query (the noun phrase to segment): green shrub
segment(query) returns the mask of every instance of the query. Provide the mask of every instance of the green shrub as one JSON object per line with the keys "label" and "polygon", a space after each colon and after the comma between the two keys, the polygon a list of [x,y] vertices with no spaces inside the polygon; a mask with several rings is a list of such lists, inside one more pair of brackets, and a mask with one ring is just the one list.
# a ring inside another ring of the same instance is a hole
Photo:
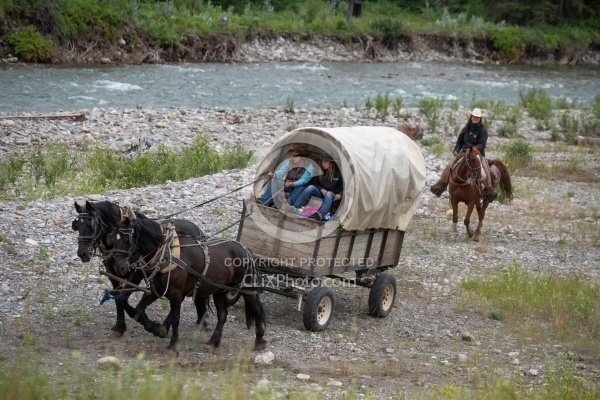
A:
{"label": "green shrub", "polygon": [[434,136],[430,138],[424,138],[421,140],[421,144],[426,147],[431,147],[441,142],[439,137],[438,136]]}
{"label": "green shrub", "polygon": [[311,24],[318,20],[322,13],[324,16],[327,12],[327,11],[322,2],[313,0],[305,3],[304,8],[300,13],[303,20],[306,25]]}
{"label": "green shrub", "polygon": [[61,144],[50,144],[45,153],[41,146],[36,147],[29,160],[32,174],[36,184],[42,183],[50,187],[54,186],[60,178],[66,175],[71,169],[71,163],[68,146]]}
{"label": "green shrub", "polygon": [[403,101],[404,101],[403,97],[399,95],[394,100],[394,101],[392,105],[393,109],[396,114],[400,114],[399,113],[403,106]]}
{"label": "green shrub", "polygon": [[397,18],[381,18],[374,21],[371,25],[372,29],[378,32],[382,35],[382,42],[385,46],[389,47],[393,47],[394,43],[405,34],[405,29],[401,19]]}
{"label": "green shrub", "polygon": [[600,118],[591,118],[586,120],[582,123],[582,127],[583,135],[586,136],[592,136],[600,137]]}
{"label": "green shrub", "polygon": [[551,139],[553,142],[557,142],[560,138],[560,134],[556,126],[552,126],[551,131]]}
{"label": "green shrub", "polygon": [[600,93],[594,97],[594,100],[592,104],[592,112],[595,117],[600,119]]}
{"label": "green shrub", "polygon": [[521,138],[517,138],[506,145],[504,149],[507,165],[510,165],[516,168],[522,168],[528,166],[531,162],[533,158],[532,153],[532,148],[529,142]]}
{"label": "green shrub", "polygon": [[232,169],[243,168],[248,166],[254,154],[254,151],[247,149],[241,144],[238,143],[233,147],[225,150],[225,151],[221,157],[222,161],[222,169]]}
{"label": "green shrub", "polygon": [[[134,158],[130,158],[109,148],[97,147],[92,149],[84,147],[83,152],[73,151],[63,144],[49,143],[48,151],[43,151],[40,146],[23,156],[14,157],[0,163],[0,187],[3,199],[8,199],[11,194],[24,194],[27,199],[60,195],[76,195],[86,193],[97,193],[113,189],[124,189],[163,183],[167,181],[177,181],[219,172],[225,169],[245,168],[255,154],[240,144],[224,150],[222,154],[212,147],[211,142],[207,137],[199,135],[192,147],[174,150],[161,145],[156,151],[141,154]],[[10,193],[4,190],[9,182],[14,185]]]}
{"label": "green shrub", "polygon": [[439,125],[440,118],[439,114],[443,106],[443,100],[439,98],[425,97],[420,98],[418,105],[421,114],[424,115],[427,121],[427,126],[433,133]]}
{"label": "green shrub", "polygon": [[8,36],[8,43],[13,47],[15,55],[24,60],[34,62],[50,62],[54,52],[54,45],[52,41],[44,38],[34,26],[28,26],[18,31],[16,34]]}
{"label": "green shrub", "polygon": [[555,108],[561,110],[565,110],[570,109],[577,108],[577,101],[576,99],[572,100],[568,100],[567,98],[563,97],[559,97],[555,102]]}
{"label": "green shrub", "polygon": [[497,131],[499,136],[504,137],[512,137],[516,134],[517,130],[517,126],[515,123],[508,121],[504,121],[500,126]]}
{"label": "green shrub", "polygon": [[390,100],[389,92],[384,93],[386,94],[381,94],[381,92],[378,92],[378,93],[375,100],[375,108],[377,111],[382,121],[385,121],[388,115],[388,109],[391,103],[391,98]]}
{"label": "green shrub", "polygon": [[560,127],[565,135],[565,136],[570,135],[574,135],[577,133],[579,126],[579,120],[575,117],[567,113],[563,113],[559,118],[558,122]]}
{"label": "green shrub", "polygon": [[527,110],[530,116],[538,120],[549,120],[553,112],[553,106],[551,97],[546,90],[537,87],[526,90],[519,88],[520,105]]}
{"label": "green shrub", "polygon": [[506,113],[505,120],[505,121],[516,125],[517,127],[520,123],[522,118],[522,114],[521,110],[517,107],[509,107]]}
{"label": "green shrub", "polygon": [[294,114],[295,112],[295,101],[293,96],[291,95],[289,95],[286,99],[286,103],[285,112],[290,114]]}
{"label": "green shrub", "polygon": [[18,156],[11,157],[5,160],[0,160],[0,192],[4,192],[8,184],[14,184],[17,180],[22,172],[25,161],[22,156],[18,155]]}
{"label": "green shrub", "polygon": [[526,44],[520,29],[513,27],[501,27],[491,31],[490,34],[492,41],[495,47],[510,60],[515,61],[519,59],[525,50]]}

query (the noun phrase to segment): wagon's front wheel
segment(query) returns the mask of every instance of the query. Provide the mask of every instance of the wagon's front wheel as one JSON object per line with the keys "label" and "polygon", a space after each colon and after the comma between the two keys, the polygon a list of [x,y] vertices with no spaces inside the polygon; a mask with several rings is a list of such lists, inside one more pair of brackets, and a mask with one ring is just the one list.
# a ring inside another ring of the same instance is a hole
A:
{"label": "wagon's front wheel", "polygon": [[385,317],[390,313],[394,303],[396,295],[396,279],[392,275],[383,273],[383,274],[378,275],[371,289],[368,302],[369,310],[369,315],[381,318]]}
{"label": "wagon's front wheel", "polygon": [[334,296],[333,292],[330,288],[322,287],[318,287],[307,294],[303,312],[303,320],[305,328],[310,331],[322,331],[326,329],[330,322],[333,316],[334,306]]}

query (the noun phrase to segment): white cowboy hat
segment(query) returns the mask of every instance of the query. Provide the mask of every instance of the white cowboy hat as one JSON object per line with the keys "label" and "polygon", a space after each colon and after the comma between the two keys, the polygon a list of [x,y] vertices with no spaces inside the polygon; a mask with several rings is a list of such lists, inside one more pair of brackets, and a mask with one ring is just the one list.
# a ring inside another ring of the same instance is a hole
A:
{"label": "white cowboy hat", "polygon": [[482,112],[480,108],[475,108],[471,111],[471,115],[477,117],[482,117]]}

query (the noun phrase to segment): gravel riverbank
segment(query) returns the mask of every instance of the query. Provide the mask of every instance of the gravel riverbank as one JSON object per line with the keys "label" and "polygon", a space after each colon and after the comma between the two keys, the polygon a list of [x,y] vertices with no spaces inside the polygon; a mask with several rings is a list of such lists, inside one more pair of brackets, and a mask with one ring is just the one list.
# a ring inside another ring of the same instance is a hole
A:
{"label": "gravel riverbank", "polygon": [[[460,280],[485,277],[516,264],[534,273],[576,274],[588,279],[600,279],[600,158],[597,152],[576,152],[574,147],[552,146],[546,133],[532,130],[535,124],[526,118],[520,135],[548,150],[534,152],[534,163],[559,164],[578,158],[580,168],[596,180],[568,181],[513,175],[516,197],[511,204],[494,203],[488,208],[481,242],[466,241],[459,223],[459,238],[452,239],[447,199],[433,197],[427,188],[407,232],[398,267],[392,270],[399,283],[395,308],[386,319],[373,319],[366,314],[367,288],[336,289],[335,317],[327,330],[318,334],[305,331],[294,300],[266,293],[262,297],[268,317],[266,339],[275,359],[272,365],[254,364],[255,354],[244,350],[254,334],[246,332],[243,309],[239,304],[232,307],[221,345],[215,352],[202,345],[211,334],[197,327],[191,301],[184,302],[178,364],[202,374],[216,374],[239,358],[248,359],[248,388],[267,384],[282,398],[291,391],[305,388],[328,398],[343,398],[351,391],[361,397],[372,391],[374,398],[390,398],[401,391],[411,395],[435,385],[472,383],[478,373],[495,371],[504,376],[521,375],[525,386],[543,385],[546,369],[570,350],[568,337],[564,342],[542,341],[506,330],[502,322],[489,319],[486,311],[458,307]],[[164,353],[168,342],[150,335],[130,319],[125,337],[113,338],[109,330],[115,320],[113,303],[98,304],[107,280],[98,274],[98,262],[84,264],[76,256],[77,239],[70,226],[75,214],[73,201],[110,200],[136,207],[150,216],[164,215],[190,207],[253,181],[256,167],[252,167],[156,186],[26,203],[22,200],[0,203],[0,305],[1,359],[8,364],[19,350],[29,345],[40,355],[43,367],[54,374],[62,363],[72,362],[81,367],[94,366],[100,357],[117,356],[124,365],[133,363],[141,350],[153,365],[166,365],[171,359]],[[293,115],[279,109],[145,109],[85,109],[86,121],[8,119],[0,120],[0,157],[52,140],[62,140],[78,147],[87,142],[100,142],[121,152],[144,137],[155,149],[158,143],[175,146],[191,145],[199,132],[208,135],[219,149],[237,142],[255,150],[260,159],[276,139],[286,133],[286,127],[315,126],[337,126],[423,124],[416,109],[403,110],[406,118],[388,117],[384,123],[363,111],[351,109],[298,109]],[[183,215],[211,234],[239,218],[242,198],[249,196],[249,188]],[[439,160],[427,147],[420,145],[427,162],[427,187],[436,181],[450,154]],[[600,364],[583,353],[579,362],[579,372],[598,384]],[[487,151],[492,158],[502,157],[499,147],[503,140],[492,129]],[[157,303],[148,310],[151,317],[166,316],[166,310]],[[467,110],[443,110],[459,121],[467,119]],[[220,384],[204,380],[198,383],[210,389]],[[442,140],[452,144],[455,135],[449,132]],[[214,314],[209,321],[211,332],[215,322]]]}

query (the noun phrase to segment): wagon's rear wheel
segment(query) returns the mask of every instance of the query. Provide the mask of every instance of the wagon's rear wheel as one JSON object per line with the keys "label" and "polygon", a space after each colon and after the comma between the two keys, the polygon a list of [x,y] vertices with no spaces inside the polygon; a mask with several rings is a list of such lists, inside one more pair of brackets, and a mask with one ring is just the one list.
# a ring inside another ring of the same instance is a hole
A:
{"label": "wagon's rear wheel", "polygon": [[330,288],[322,287],[317,287],[307,294],[303,312],[303,320],[305,328],[310,331],[322,331],[326,329],[330,322],[333,316],[334,306],[334,296],[333,292]]}
{"label": "wagon's rear wheel", "polygon": [[370,291],[368,303],[369,309],[369,315],[381,318],[385,317],[390,313],[394,303],[396,295],[396,281],[395,277],[389,274],[379,274],[376,279]]}
{"label": "wagon's rear wheel", "polygon": [[231,290],[226,292],[226,298],[227,306],[231,306],[235,304],[239,299],[241,296],[241,292],[233,290]]}

